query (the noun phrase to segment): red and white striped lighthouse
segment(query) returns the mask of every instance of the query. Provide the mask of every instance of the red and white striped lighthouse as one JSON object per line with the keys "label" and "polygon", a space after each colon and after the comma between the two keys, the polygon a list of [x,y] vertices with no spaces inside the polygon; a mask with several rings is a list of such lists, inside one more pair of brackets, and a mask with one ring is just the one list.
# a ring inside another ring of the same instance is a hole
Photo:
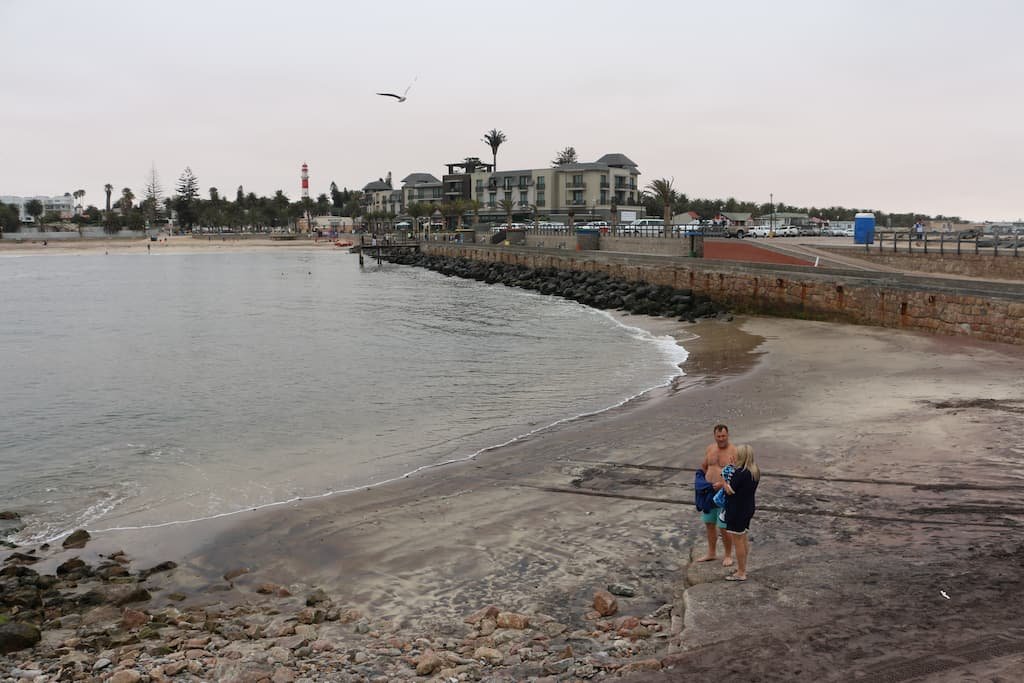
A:
{"label": "red and white striped lighthouse", "polygon": [[308,165],[304,162],[301,167],[301,182],[302,198],[307,199],[309,196]]}

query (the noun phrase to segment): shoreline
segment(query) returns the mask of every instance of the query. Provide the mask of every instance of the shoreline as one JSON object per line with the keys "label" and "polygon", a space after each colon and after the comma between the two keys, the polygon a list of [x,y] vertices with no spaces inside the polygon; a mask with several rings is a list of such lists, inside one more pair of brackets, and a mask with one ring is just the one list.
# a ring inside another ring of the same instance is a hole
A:
{"label": "shoreline", "polygon": [[[260,585],[287,586],[296,597],[320,588],[341,608],[359,610],[369,625],[365,633],[329,620],[317,626],[319,636],[372,653],[360,663],[338,663],[349,675],[406,673],[430,651],[470,660],[484,645],[499,652],[500,665],[450,664],[518,679],[600,669],[635,680],[672,680],[680,673],[722,673],[723,643],[743,636],[761,677],[794,680],[883,676],[916,666],[944,681],[994,671],[1010,677],[1023,671],[1019,659],[975,653],[935,669],[936,655],[965,648],[962,632],[970,630],[972,653],[984,643],[1017,653],[1015,614],[1024,604],[1019,531],[1024,511],[1011,503],[1024,487],[1022,406],[1024,363],[1017,348],[864,327],[765,318],[742,318],[734,324],[704,321],[685,365],[689,380],[624,408],[568,423],[460,464],[403,479],[383,487],[249,515],[189,533],[126,534],[57,556],[102,552],[107,542],[180,562],[176,571],[149,578],[153,608],[221,610],[247,605],[260,612],[283,609],[283,598],[261,597]],[[692,508],[692,473],[717,421],[729,423],[736,442],[752,442],[764,475],[751,535],[750,582],[736,586],[721,580],[726,572],[718,563],[692,564],[703,547],[703,531]],[[462,620],[486,605],[534,618],[537,628],[500,628],[487,634]],[[592,616],[594,594],[615,583],[636,588],[613,617]],[[371,644],[393,640],[412,644],[405,659],[373,655]],[[568,669],[557,673],[558,654],[571,641]],[[543,650],[535,660],[520,644],[532,642]],[[184,603],[167,602],[169,594],[188,593]],[[994,598],[1010,609],[993,613]]]}

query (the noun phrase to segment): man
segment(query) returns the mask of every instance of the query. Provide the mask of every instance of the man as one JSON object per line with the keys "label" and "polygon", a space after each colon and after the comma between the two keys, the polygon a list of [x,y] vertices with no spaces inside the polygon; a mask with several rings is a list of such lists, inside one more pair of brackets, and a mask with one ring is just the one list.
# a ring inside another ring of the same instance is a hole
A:
{"label": "man", "polygon": [[[713,427],[714,442],[707,447],[701,467],[707,481],[712,484],[716,492],[725,485],[721,474],[723,466],[736,464],[736,447],[730,443],[728,426],[722,424],[718,424]],[[725,554],[723,566],[733,566],[733,544],[729,534],[725,532],[726,523],[719,518],[723,508],[714,507],[710,512],[701,513],[706,528],[708,545],[707,555],[695,560],[700,563],[717,559],[717,536],[721,533]]]}

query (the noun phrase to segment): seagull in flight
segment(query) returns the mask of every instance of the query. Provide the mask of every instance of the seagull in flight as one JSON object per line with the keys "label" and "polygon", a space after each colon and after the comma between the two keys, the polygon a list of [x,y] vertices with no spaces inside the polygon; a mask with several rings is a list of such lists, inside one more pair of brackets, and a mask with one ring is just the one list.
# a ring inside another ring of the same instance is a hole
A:
{"label": "seagull in flight", "polygon": [[413,81],[405,90],[401,96],[393,93],[388,93],[382,92],[376,93],[377,95],[395,98],[399,102],[405,102],[407,98],[407,95],[413,84],[417,81],[418,76],[413,79]]}

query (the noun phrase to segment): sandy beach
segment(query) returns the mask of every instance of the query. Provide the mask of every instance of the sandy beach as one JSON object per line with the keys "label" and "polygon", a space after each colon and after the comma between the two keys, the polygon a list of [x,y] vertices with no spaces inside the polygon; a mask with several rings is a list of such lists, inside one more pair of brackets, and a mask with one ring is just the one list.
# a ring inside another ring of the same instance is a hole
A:
{"label": "sandy beach", "polygon": [[[283,607],[257,589],[286,585],[295,596],[319,587],[339,606],[365,614],[369,631],[321,630],[349,654],[369,639],[431,644],[429,648],[472,653],[484,644],[500,653],[499,659],[459,680],[581,680],[597,675],[639,680],[719,679],[724,680],[1019,680],[1024,673],[1024,631],[1017,616],[1024,605],[1023,493],[1024,489],[1024,361],[1019,348],[864,327],[764,318],[689,324],[660,320],[631,321],[681,338],[691,354],[678,383],[617,409],[567,423],[459,464],[435,469],[383,486],[182,527],[99,535],[83,551],[51,552],[39,571],[77,555],[91,561],[122,547],[138,567],[170,558],[180,566],[149,579],[153,609],[170,605],[215,610],[242,603],[270,613]],[[730,584],[720,563],[692,563],[705,550],[704,531],[693,505],[692,476],[717,421],[730,425],[734,442],[753,444],[763,473],[752,531],[748,582]],[[553,635],[536,626],[501,639],[464,623],[465,617],[487,606],[565,628]],[[632,586],[636,595],[618,597],[617,622],[594,613],[594,595],[614,583]],[[414,665],[376,664],[372,658],[347,680],[385,680],[396,671],[417,679]],[[547,663],[555,646],[569,648],[562,672]],[[622,636],[623,619],[634,615],[649,628]],[[526,656],[530,646],[546,656]]]}
{"label": "sandy beach", "polygon": [[[0,241],[0,255],[74,254],[104,252],[108,254],[171,253],[182,253],[198,251],[236,251],[250,249],[283,248],[322,248],[339,249],[334,244],[335,240],[325,238],[318,241],[302,238],[291,240],[277,240],[261,237],[244,239],[227,235],[211,235],[204,237],[196,237],[179,235],[152,241],[147,238],[124,238],[92,239],[62,238],[45,240],[47,244],[43,245],[44,238],[21,239],[17,233],[6,233]],[[344,234],[336,241],[358,243],[358,236]]]}

